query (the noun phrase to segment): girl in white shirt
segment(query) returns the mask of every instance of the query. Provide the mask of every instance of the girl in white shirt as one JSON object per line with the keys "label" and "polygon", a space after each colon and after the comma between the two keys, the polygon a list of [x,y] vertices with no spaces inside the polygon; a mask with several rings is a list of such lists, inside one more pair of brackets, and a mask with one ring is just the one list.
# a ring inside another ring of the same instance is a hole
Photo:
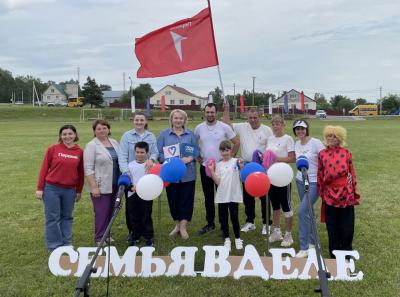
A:
{"label": "girl in white shirt", "polygon": [[[293,219],[293,212],[291,204],[291,189],[290,185],[283,187],[276,187],[271,185],[269,192],[269,196],[273,210],[273,219],[274,229],[269,238],[269,242],[271,243],[282,240],[281,245],[283,247],[290,247],[293,243],[293,239],[291,234]],[[292,137],[284,133],[284,128],[285,126],[284,119],[278,115],[275,115],[271,120],[271,125],[274,135],[268,138],[268,144],[267,149],[272,150],[277,156],[276,162],[294,163],[295,161],[294,142]],[[283,238],[280,228],[280,214],[282,208],[285,218],[285,225],[286,231]]]}
{"label": "girl in white shirt", "polygon": [[240,238],[240,229],[238,215],[238,204],[243,202],[242,191],[240,186],[239,167],[243,167],[243,161],[231,157],[233,144],[230,140],[225,140],[220,143],[219,149],[222,159],[216,165],[212,163],[208,165],[211,173],[211,177],[218,186],[215,198],[215,201],[218,205],[219,220],[221,225],[221,229],[225,238],[224,246],[230,251],[231,249],[231,241],[229,235],[228,214],[229,212],[235,237],[235,247],[239,250],[243,249],[243,242]]}

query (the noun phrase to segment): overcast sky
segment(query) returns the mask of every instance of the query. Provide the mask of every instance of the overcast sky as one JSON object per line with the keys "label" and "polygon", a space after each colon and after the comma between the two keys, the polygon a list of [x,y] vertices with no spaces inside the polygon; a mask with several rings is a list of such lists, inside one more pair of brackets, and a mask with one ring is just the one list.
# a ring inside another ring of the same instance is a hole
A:
{"label": "overcast sky", "polygon": [[[394,0],[246,0],[211,0],[216,42],[224,86],[226,94],[233,94],[233,83],[236,83],[236,94],[245,89],[252,89],[252,76],[256,76],[255,91],[276,93],[294,88],[312,97],[315,92],[323,93],[328,99],[337,93],[354,98],[363,97],[372,102],[379,98],[379,86],[383,87],[383,97],[389,93],[400,93],[400,0]],[[65,81],[77,77],[77,67],[80,67],[81,85],[88,76],[94,77],[98,83],[110,84],[114,90],[123,90],[123,72],[126,72],[126,88],[130,86],[129,75],[133,78],[133,84],[150,83],[156,91],[166,84],[175,84],[204,97],[219,84],[218,73],[216,67],[155,79],[136,79],[136,73],[139,64],[133,52],[135,37],[140,37],[155,29],[194,15],[207,6],[207,0],[0,0],[0,67],[11,71],[14,76],[30,74],[43,80]]]}

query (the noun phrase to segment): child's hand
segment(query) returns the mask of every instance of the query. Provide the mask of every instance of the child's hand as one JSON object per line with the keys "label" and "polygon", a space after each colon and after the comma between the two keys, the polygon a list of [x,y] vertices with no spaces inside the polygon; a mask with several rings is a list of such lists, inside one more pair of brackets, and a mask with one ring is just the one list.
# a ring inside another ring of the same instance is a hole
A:
{"label": "child's hand", "polygon": [[131,192],[135,192],[135,186],[132,184],[129,188],[130,193]]}
{"label": "child's hand", "polygon": [[242,159],[238,159],[238,164],[240,169],[243,169],[244,165],[244,160]]}
{"label": "child's hand", "polygon": [[213,162],[208,162],[208,164],[207,165],[210,171],[213,172],[215,171],[215,163]]}

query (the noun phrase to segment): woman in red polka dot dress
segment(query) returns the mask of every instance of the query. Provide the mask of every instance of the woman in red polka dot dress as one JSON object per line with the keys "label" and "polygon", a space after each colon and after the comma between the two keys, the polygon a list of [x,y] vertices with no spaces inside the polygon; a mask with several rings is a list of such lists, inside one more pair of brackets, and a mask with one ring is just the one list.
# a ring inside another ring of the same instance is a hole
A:
{"label": "woman in red polka dot dress", "polygon": [[318,159],[318,179],[317,183],[320,196],[323,201],[321,219],[325,218],[328,235],[330,256],[335,259],[334,250],[352,250],[352,244],[354,232],[354,205],[358,205],[360,197],[356,190],[356,178],[351,153],[348,149],[344,147],[346,139],[346,130],[340,126],[326,126],[323,133],[326,149],[320,151]]}

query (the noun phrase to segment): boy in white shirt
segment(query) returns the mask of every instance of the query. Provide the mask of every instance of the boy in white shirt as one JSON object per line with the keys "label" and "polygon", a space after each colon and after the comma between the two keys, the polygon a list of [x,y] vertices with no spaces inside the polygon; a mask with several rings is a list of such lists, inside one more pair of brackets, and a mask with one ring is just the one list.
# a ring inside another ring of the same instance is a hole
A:
{"label": "boy in white shirt", "polygon": [[233,144],[230,140],[225,140],[220,143],[219,148],[222,159],[217,164],[211,163],[208,165],[211,173],[211,176],[218,188],[215,197],[215,201],[218,205],[219,220],[221,225],[221,229],[225,238],[224,246],[230,251],[231,249],[231,241],[229,235],[228,213],[230,216],[235,237],[235,246],[237,250],[243,249],[243,242],[240,238],[240,229],[238,215],[238,211],[239,203],[244,202],[240,185],[239,169],[238,165],[243,166],[243,161],[239,161],[231,156],[232,152]]}
{"label": "boy in white shirt", "polygon": [[128,206],[127,210],[128,214],[127,217],[132,228],[128,244],[131,246],[137,246],[141,237],[143,236],[145,240],[145,246],[153,246],[153,236],[154,234],[152,218],[152,207],[153,201],[146,201],[140,198],[136,193],[135,188],[140,178],[146,174],[146,163],[149,150],[149,146],[147,142],[137,142],[134,147],[135,151],[135,160],[128,164],[129,173],[133,182],[132,192],[129,191],[127,196],[132,202],[127,204]]}

